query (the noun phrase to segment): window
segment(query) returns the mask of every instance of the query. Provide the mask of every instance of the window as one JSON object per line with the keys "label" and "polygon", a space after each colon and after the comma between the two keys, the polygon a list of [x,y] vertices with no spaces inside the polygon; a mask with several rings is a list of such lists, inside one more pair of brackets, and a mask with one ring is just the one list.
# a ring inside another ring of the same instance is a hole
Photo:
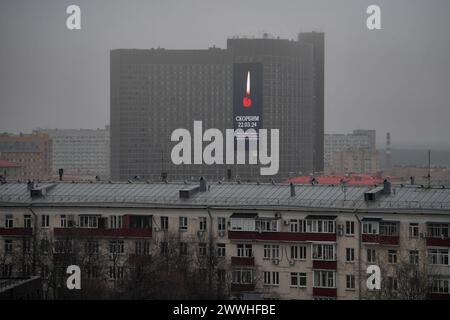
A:
{"label": "window", "polygon": [[332,244],[313,244],[313,248],[312,259],[315,260],[325,260],[334,261],[335,259],[335,246]]}
{"label": "window", "polygon": [[289,222],[290,226],[290,232],[296,232],[305,233],[306,231],[306,221],[304,220],[291,219]]}
{"label": "window", "polygon": [[299,232],[299,225],[298,220],[292,219],[290,221],[290,232]]}
{"label": "window", "polygon": [[31,217],[30,215],[24,215],[24,228],[32,228]]}
{"label": "window", "polygon": [[160,242],[160,252],[161,256],[167,256],[168,254],[168,243],[163,241],[164,242]]}
{"label": "window", "polygon": [[279,259],[279,245],[267,244],[265,245],[264,246],[264,258],[267,259]]}
{"label": "window", "polygon": [[279,284],[279,272],[264,272],[264,285],[274,286],[278,286]]}
{"label": "window", "polygon": [[321,270],[319,271],[314,271],[313,275],[314,281],[314,287],[325,288],[334,288],[336,287],[335,283],[335,279],[336,275],[334,271],[327,271]]}
{"label": "window", "polygon": [[290,286],[293,287],[306,287],[307,285],[307,278],[306,273],[301,273],[293,272],[295,273],[290,273]]}
{"label": "window", "polygon": [[186,217],[179,217],[179,229],[182,230],[187,230],[188,226],[188,218]]}
{"label": "window", "polygon": [[49,250],[49,241],[46,239],[42,239],[41,242],[41,246],[40,244],[41,250],[41,251],[43,254],[47,254]]}
{"label": "window", "polygon": [[199,230],[202,231],[206,231],[207,227],[207,218],[205,217],[199,217]]}
{"label": "window", "polygon": [[131,215],[129,221],[130,228],[135,229],[147,229],[151,228],[151,216],[143,215]]}
{"label": "window", "polygon": [[220,257],[225,257],[226,255],[226,244],[222,243],[218,243],[220,244],[217,244],[217,256]]}
{"label": "window", "polygon": [[4,245],[4,249],[5,253],[12,253],[13,249],[13,247],[12,240],[5,240]]}
{"label": "window", "polygon": [[346,289],[352,290],[355,289],[355,276],[350,274],[349,274],[347,275],[346,276]]}
{"label": "window", "polygon": [[109,250],[110,254],[123,254],[124,252],[124,241],[122,240],[116,240],[114,241],[110,241],[109,244]]}
{"label": "window", "polygon": [[449,250],[447,249],[431,249],[429,250],[428,251],[428,255],[430,263],[430,264],[435,265],[449,265]]}
{"label": "window", "polygon": [[261,220],[256,220],[255,224],[256,226],[256,230],[259,231],[270,231],[274,232],[278,231],[278,222],[277,220],[269,219],[259,219]]}
{"label": "window", "polygon": [[85,242],[85,252],[89,254],[98,254],[99,252],[99,242],[97,241],[89,241]]}
{"label": "window", "polygon": [[49,215],[42,215],[41,218],[41,226],[45,228],[49,227]]}
{"label": "window", "polygon": [[218,269],[217,272],[217,281],[220,285],[221,284],[225,283],[226,279],[226,271],[223,269]]}
{"label": "window", "polygon": [[12,275],[12,271],[13,267],[12,264],[3,264],[2,276],[5,277],[11,277]]}
{"label": "window", "polygon": [[60,227],[62,228],[66,228],[67,226],[67,219],[66,215],[61,215],[60,218]]}
{"label": "window", "polygon": [[124,277],[124,267],[120,266],[110,266],[109,269],[109,278],[115,280],[119,279],[123,279]]}
{"label": "window", "polygon": [[306,260],[306,246],[304,245],[294,245],[296,246],[291,246],[291,259],[296,260]]}
{"label": "window", "polygon": [[335,221],[333,220],[318,220],[308,219],[310,220],[306,220],[306,228],[307,232],[316,233],[335,233]]}
{"label": "window", "polygon": [[232,283],[237,284],[254,284],[253,269],[234,269],[232,272]]}
{"label": "window", "polygon": [[376,261],[376,250],[371,248],[367,249],[367,262],[370,263],[375,263]]}
{"label": "window", "polygon": [[382,222],[380,225],[380,235],[389,236],[398,236],[398,228],[399,224],[396,222]]}
{"label": "window", "polygon": [[440,293],[449,294],[450,292],[450,279],[434,279],[432,283],[431,290],[431,292],[436,293]]}
{"label": "window", "polygon": [[419,263],[419,254],[418,250],[410,250],[409,252],[410,264],[418,265]]}
{"label": "window", "polygon": [[398,263],[397,262],[397,251],[395,250],[388,250],[388,262],[392,264]]}
{"label": "window", "polygon": [[363,222],[363,234],[378,234],[378,230],[379,224],[378,222],[369,222],[365,221],[367,222]]}
{"label": "window", "polygon": [[251,257],[252,255],[252,244],[237,244],[237,256],[240,257]]}
{"label": "window", "polygon": [[205,243],[200,243],[198,244],[199,254],[201,256],[206,256],[207,254],[207,244]]}
{"label": "window", "polygon": [[244,218],[232,218],[230,221],[231,226],[231,230],[236,231],[255,231],[255,221],[254,219]]}
{"label": "window", "polygon": [[428,233],[430,237],[443,237],[448,238],[449,236],[449,224],[437,224],[433,223],[428,226]]}
{"label": "window", "polygon": [[135,254],[138,255],[150,255],[150,242],[148,241],[135,241]]}
{"label": "window", "polygon": [[114,215],[110,217],[110,229],[118,229],[122,228],[123,224],[123,216],[118,215]]}
{"label": "window", "polygon": [[23,242],[23,252],[26,253],[30,253],[31,251],[31,240],[29,239],[24,239]]}
{"label": "window", "polygon": [[186,242],[180,242],[179,245],[179,251],[180,255],[187,255],[188,253],[188,247]]}
{"label": "window", "polygon": [[419,236],[419,224],[417,223],[410,223],[409,226],[409,237],[412,238],[418,238]]}
{"label": "window", "polygon": [[353,248],[346,248],[346,262],[354,262],[355,258],[355,249]]}
{"label": "window", "polygon": [[355,231],[355,225],[354,221],[346,221],[345,228],[345,234],[348,235],[354,235]]}
{"label": "window", "polygon": [[223,217],[219,217],[218,220],[218,230],[221,231],[225,231],[226,229],[226,219]]}
{"label": "window", "polygon": [[398,282],[396,278],[391,277],[387,277],[387,286],[388,290],[394,290],[392,291],[398,290]]}
{"label": "window", "polygon": [[168,217],[166,216],[161,216],[160,219],[160,224],[161,230],[168,230],[169,225],[167,224],[169,224]]}
{"label": "window", "polygon": [[73,246],[71,241],[69,240],[56,240],[55,243],[55,248],[54,246],[55,253],[72,253]]}
{"label": "window", "polygon": [[13,216],[11,215],[6,215],[5,218],[5,228],[12,228],[14,227],[14,223]]}
{"label": "window", "polygon": [[97,228],[98,226],[98,216],[79,216],[79,226],[82,228]]}

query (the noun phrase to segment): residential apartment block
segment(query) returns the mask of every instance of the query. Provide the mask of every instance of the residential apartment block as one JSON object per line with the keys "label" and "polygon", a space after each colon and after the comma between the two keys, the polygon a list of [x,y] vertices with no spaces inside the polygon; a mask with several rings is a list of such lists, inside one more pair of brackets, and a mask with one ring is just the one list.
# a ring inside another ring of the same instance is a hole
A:
{"label": "residential apartment block", "polygon": [[[28,186],[22,183],[8,183],[0,186],[0,271],[4,277],[27,274],[40,274],[45,280],[55,263],[63,268],[72,261],[63,257],[72,252],[98,255],[103,252],[108,258],[102,262],[110,285],[128,278],[135,265],[129,262],[138,260],[141,266],[151,262],[150,257],[168,255],[168,242],[175,239],[181,254],[200,258],[212,253],[217,260],[217,276],[231,297],[271,299],[366,299],[384,297],[380,292],[389,292],[389,298],[403,297],[405,268],[416,267],[428,280],[421,298],[450,299],[450,265],[449,261],[450,241],[450,189],[392,186],[388,181],[377,187],[348,187],[344,193],[340,186],[277,184],[208,183],[203,179],[198,183],[52,183]],[[381,290],[368,290],[366,269],[372,264],[381,268]],[[99,271],[87,263],[81,266],[83,279],[95,278]],[[33,257],[32,250],[40,250],[38,255]]]}

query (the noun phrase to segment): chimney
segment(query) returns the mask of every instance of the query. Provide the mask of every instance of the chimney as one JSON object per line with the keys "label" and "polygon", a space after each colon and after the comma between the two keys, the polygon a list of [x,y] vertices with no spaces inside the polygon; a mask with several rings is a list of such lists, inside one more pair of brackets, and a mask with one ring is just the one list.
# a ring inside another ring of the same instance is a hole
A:
{"label": "chimney", "polygon": [[383,191],[382,193],[386,195],[390,194],[391,192],[391,184],[386,178],[383,183]]}
{"label": "chimney", "polygon": [[207,181],[203,178],[205,177],[201,177],[200,180],[200,184],[199,191],[202,192],[206,192],[207,190]]}
{"label": "chimney", "polygon": [[61,168],[58,170],[59,176],[59,180],[62,181],[63,177],[64,170],[65,169]]}
{"label": "chimney", "polygon": [[291,181],[290,186],[290,193],[291,197],[295,197],[296,193],[295,192],[295,186]]}
{"label": "chimney", "polygon": [[410,178],[410,182],[412,186],[413,185],[415,184],[415,179],[412,175]]}

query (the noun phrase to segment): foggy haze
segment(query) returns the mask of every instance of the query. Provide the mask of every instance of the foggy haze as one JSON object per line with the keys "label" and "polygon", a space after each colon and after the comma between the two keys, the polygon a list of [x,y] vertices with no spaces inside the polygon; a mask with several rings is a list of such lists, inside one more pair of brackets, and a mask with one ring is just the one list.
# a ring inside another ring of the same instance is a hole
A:
{"label": "foggy haze", "polygon": [[[109,50],[119,48],[135,48],[202,49],[214,46],[225,48],[227,38],[237,35],[260,36],[265,32],[283,38],[296,39],[298,32],[318,30],[325,32],[325,133],[348,133],[355,129],[376,129],[378,143],[384,143],[385,132],[391,132],[393,145],[430,146],[450,148],[450,0],[407,0],[283,1],[251,0],[213,1],[209,0],[167,1],[112,1],[44,1],[0,0],[0,132],[28,132],[36,128],[98,128],[109,124]],[[382,31],[369,31],[366,27],[366,7],[371,4],[378,4],[381,8]],[[66,30],[66,6],[77,3],[81,8],[81,31]]]}

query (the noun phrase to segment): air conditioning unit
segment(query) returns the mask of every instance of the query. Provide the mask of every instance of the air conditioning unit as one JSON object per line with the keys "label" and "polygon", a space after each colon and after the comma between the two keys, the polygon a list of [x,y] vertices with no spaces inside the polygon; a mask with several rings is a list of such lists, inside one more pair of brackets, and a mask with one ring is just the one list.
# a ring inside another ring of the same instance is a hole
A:
{"label": "air conditioning unit", "polygon": [[278,265],[279,263],[279,259],[274,259],[272,260],[273,264]]}
{"label": "air conditioning unit", "polygon": [[288,220],[284,220],[284,225],[288,226],[290,223],[290,221]]}
{"label": "air conditioning unit", "polygon": [[224,237],[225,235],[225,231],[221,230],[221,232],[220,230],[218,234],[219,236],[220,237]]}

